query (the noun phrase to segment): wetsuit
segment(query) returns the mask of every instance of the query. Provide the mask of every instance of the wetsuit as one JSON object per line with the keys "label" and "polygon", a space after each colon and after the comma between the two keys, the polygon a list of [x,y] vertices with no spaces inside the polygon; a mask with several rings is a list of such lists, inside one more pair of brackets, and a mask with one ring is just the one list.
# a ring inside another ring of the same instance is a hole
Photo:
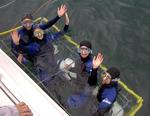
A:
{"label": "wetsuit", "polygon": [[[30,44],[34,42],[33,31],[36,26],[37,25],[32,25],[32,26],[31,30],[26,30],[23,26],[18,32],[20,36],[20,38],[19,45],[16,45],[12,42],[14,41],[11,41],[12,51],[16,56],[17,58],[19,53],[23,54],[23,56],[29,59],[32,57],[32,54],[27,54],[26,49],[25,51],[24,46],[28,46]],[[61,17],[57,16],[56,17],[48,22],[49,23],[44,24],[40,24],[39,27],[44,30],[50,27],[57,22],[60,18]],[[32,48],[33,53],[36,52],[36,49]]]}
{"label": "wetsuit", "polygon": [[93,67],[92,62],[93,59],[91,55],[90,55],[86,58],[81,58],[81,57],[77,60],[75,64],[76,64],[76,65],[75,69],[71,69],[74,70],[77,74],[77,79],[74,80],[76,84],[82,88],[83,88],[88,84],[90,86],[96,85],[97,81],[97,69],[95,69],[91,68]]}
{"label": "wetsuit", "polygon": [[[35,39],[34,46],[36,45],[37,49],[36,47],[37,51],[39,48],[39,50],[34,56],[34,65],[36,69],[36,71],[40,80],[43,81],[44,84],[47,85],[48,81],[53,78],[52,74],[53,76],[58,70],[58,68],[55,57],[54,56],[54,49],[52,43],[52,41],[59,39],[60,37],[64,35],[64,33],[66,33],[68,29],[68,25],[65,25],[63,31],[57,32],[53,34],[44,34],[44,38],[41,40],[40,40],[36,38]],[[33,43],[31,45],[33,48]]]}
{"label": "wetsuit", "polygon": [[89,96],[90,96],[92,91],[97,83],[97,70],[99,69],[93,69],[92,66],[93,68],[92,61],[93,59],[91,55],[87,56],[89,57],[82,59],[84,58],[80,58],[76,61],[75,66],[77,66],[73,69],[70,70],[73,71],[77,72],[77,79],[73,80],[72,82],[75,84],[73,88],[75,89],[74,93],[70,96],[69,97],[67,101],[68,104],[70,108],[78,108],[84,105],[89,100]]}
{"label": "wetsuit", "polygon": [[103,116],[107,113],[108,113],[113,104],[116,100],[118,93],[118,82],[112,82],[109,84],[105,84],[100,87],[98,92],[97,97],[99,103],[98,107],[98,111],[96,112],[94,116]]}

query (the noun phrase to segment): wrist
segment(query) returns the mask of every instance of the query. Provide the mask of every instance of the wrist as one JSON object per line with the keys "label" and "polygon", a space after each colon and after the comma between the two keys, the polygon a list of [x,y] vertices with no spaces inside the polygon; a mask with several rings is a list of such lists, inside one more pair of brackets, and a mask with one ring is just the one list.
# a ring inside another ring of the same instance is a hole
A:
{"label": "wrist", "polygon": [[93,66],[93,69],[98,69],[98,66]]}
{"label": "wrist", "polygon": [[15,42],[16,45],[19,45],[19,42]]}
{"label": "wrist", "polygon": [[61,18],[62,16],[58,14],[58,17]]}

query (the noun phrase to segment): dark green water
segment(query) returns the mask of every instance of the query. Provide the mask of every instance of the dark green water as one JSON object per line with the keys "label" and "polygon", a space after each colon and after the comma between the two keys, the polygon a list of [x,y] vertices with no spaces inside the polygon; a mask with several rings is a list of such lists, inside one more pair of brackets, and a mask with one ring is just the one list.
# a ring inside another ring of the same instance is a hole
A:
{"label": "dark green water", "polygon": [[[104,64],[109,67],[110,66],[116,66],[120,68],[122,81],[124,82],[144,99],[144,104],[140,111],[137,114],[137,116],[149,116],[150,110],[149,112],[150,103],[149,99],[150,93],[149,89],[150,89],[149,83],[150,83],[149,73],[150,65],[150,38],[149,40],[150,34],[150,0],[53,0],[46,5],[36,14],[35,13],[35,18],[40,16],[44,16],[50,19],[56,15],[56,7],[62,3],[64,3],[68,5],[70,20],[70,25],[71,35],[77,43],[82,40],[86,39],[91,41],[93,45],[93,49],[96,53],[100,50],[104,55],[105,59],[104,60]],[[25,13],[29,12],[33,12],[47,0],[18,0],[6,7],[0,8],[0,32],[8,29],[14,25]],[[13,0],[0,0],[0,7],[5,4]]]}

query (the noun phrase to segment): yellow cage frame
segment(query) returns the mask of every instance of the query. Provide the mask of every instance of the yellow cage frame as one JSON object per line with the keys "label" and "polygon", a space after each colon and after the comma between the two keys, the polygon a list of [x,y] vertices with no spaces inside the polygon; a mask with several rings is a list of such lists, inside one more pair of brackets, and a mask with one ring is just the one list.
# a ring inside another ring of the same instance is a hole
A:
{"label": "yellow cage frame", "polygon": [[[143,104],[143,100],[144,101],[142,97],[140,96],[127,86],[124,82],[120,81],[119,82],[119,83],[121,86],[122,87],[130,94],[136,99],[136,103],[133,107],[132,105],[131,109],[124,115],[129,116],[135,116],[135,114],[139,111]],[[79,47],[79,44],[74,41],[73,40],[70,36],[64,35],[65,39],[70,43],[76,46],[77,47]],[[23,26],[18,26],[18,27],[11,29],[7,31],[2,32],[1,31],[0,36],[3,36],[13,31],[21,28]],[[40,17],[35,20],[34,21],[34,22],[38,22],[42,20],[43,19],[46,23],[48,20],[49,19]],[[53,25],[53,27],[56,31],[60,31],[60,30],[57,26]],[[100,67],[102,70],[106,70],[107,68],[105,66],[101,65]]]}

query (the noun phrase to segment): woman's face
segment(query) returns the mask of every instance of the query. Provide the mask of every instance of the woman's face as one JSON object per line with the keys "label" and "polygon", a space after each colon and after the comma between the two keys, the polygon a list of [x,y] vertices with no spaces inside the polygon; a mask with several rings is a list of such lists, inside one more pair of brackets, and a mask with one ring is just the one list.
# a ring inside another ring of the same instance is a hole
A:
{"label": "woman's face", "polygon": [[102,84],[110,84],[111,80],[111,77],[109,73],[105,72],[104,71],[101,75],[102,79]]}
{"label": "woman's face", "polygon": [[82,58],[84,58],[88,57],[90,53],[90,49],[89,48],[85,46],[81,46],[79,49],[79,52]]}
{"label": "woman's face", "polygon": [[35,37],[40,40],[42,40],[44,36],[44,31],[42,29],[38,28],[37,27],[34,31],[34,37]]}
{"label": "woman's face", "polygon": [[22,26],[27,30],[31,30],[33,23],[31,19],[24,19],[22,22]]}

